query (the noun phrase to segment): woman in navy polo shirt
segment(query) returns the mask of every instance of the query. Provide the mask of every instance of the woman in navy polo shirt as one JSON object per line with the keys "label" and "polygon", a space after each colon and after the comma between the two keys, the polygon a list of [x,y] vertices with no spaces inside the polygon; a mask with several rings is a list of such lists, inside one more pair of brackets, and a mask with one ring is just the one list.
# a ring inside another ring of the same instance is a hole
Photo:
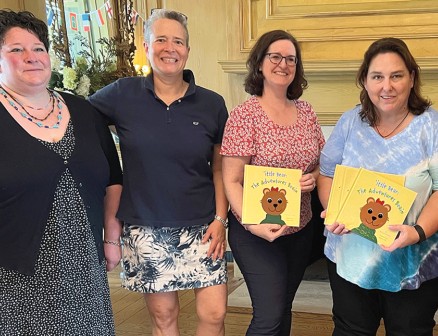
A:
{"label": "woman in navy polo shirt", "polygon": [[145,38],[144,47],[152,68],[152,73],[146,77],[136,77],[120,79],[99,91],[90,98],[90,102],[116,126],[120,141],[124,170],[124,185],[118,217],[124,221],[123,244],[124,288],[143,293],[152,320],[153,334],[179,335],[178,326],[179,304],[177,290],[195,289],[197,310],[199,321],[197,335],[224,335],[224,324],[227,296],[227,275],[225,258],[225,229],[228,204],[223,190],[220,149],[224,127],[228,116],[223,98],[214,92],[195,85],[193,73],[184,69],[189,54],[187,17],[180,13],[163,9],[154,11],[145,24]]}

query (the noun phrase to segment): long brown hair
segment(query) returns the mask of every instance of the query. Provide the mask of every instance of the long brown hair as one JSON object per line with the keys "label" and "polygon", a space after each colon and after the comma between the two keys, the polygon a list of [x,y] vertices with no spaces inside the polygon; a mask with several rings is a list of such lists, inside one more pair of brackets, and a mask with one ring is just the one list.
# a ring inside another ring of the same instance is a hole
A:
{"label": "long brown hair", "polygon": [[408,100],[408,105],[409,111],[415,115],[421,115],[431,104],[429,99],[422,97],[421,91],[420,68],[403,40],[391,37],[380,39],[372,43],[364,55],[364,59],[357,73],[356,82],[359,88],[361,88],[360,97],[362,108],[359,114],[362,120],[368,122],[371,126],[375,126],[379,118],[375,107],[368,95],[368,94],[365,88],[365,81],[368,74],[370,64],[377,55],[387,53],[396,53],[401,57],[408,70],[409,74],[413,75],[413,83]]}

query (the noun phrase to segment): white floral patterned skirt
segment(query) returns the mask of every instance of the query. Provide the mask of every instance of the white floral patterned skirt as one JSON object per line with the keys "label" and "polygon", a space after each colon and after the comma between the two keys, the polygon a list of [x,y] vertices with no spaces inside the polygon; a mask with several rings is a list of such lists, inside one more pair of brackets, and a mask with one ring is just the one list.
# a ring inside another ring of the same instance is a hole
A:
{"label": "white floral patterned skirt", "polygon": [[201,241],[209,225],[175,228],[160,228],[135,226],[125,224],[123,231],[123,266],[124,272],[122,286],[129,290],[138,292],[147,293],[167,292],[205,287],[227,283],[227,267],[225,258],[215,260],[206,256],[210,243],[202,244]]}

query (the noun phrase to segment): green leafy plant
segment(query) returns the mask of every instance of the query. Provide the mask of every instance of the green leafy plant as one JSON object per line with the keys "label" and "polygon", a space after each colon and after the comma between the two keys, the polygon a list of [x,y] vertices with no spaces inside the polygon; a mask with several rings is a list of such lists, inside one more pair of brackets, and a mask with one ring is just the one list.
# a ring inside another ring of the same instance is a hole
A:
{"label": "green leafy plant", "polygon": [[52,75],[49,84],[50,88],[64,91],[68,91],[81,96],[86,97],[92,94],[101,88],[121,77],[117,70],[116,59],[116,44],[113,38],[101,38],[95,42],[100,46],[96,50],[91,47],[85,37],[78,35],[75,38],[80,41],[81,50],[78,55],[74,60],[72,67],[64,66],[62,60],[52,59]]}

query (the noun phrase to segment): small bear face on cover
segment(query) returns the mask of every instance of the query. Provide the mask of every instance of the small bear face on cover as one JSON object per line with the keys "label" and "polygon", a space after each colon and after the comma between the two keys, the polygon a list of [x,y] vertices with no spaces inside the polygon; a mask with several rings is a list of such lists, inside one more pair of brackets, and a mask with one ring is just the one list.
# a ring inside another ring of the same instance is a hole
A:
{"label": "small bear face on cover", "polygon": [[287,204],[287,200],[285,196],[286,194],[286,190],[273,187],[270,188],[272,189],[266,188],[263,191],[263,197],[261,201],[262,207],[265,212],[270,215],[281,215],[285,211]]}
{"label": "small bear face on cover", "polygon": [[373,197],[369,197],[366,204],[361,208],[360,214],[360,218],[363,224],[369,228],[374,230],[379,228],[383,226],[389,219],[388,214],[391,209],[390,205],[386,204],[378,198],[376,201]]}

